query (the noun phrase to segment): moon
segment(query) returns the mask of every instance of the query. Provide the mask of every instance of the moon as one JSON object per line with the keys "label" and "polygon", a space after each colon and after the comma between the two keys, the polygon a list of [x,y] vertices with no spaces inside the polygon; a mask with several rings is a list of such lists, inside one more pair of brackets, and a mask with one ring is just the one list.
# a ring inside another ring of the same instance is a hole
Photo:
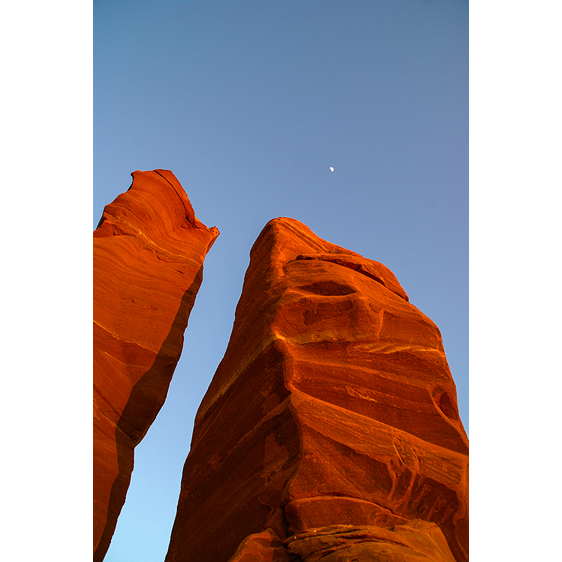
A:
{"label": "moon", "polygon": [[334,167],[330,167],[330,171],[333,172],[334,172]]}

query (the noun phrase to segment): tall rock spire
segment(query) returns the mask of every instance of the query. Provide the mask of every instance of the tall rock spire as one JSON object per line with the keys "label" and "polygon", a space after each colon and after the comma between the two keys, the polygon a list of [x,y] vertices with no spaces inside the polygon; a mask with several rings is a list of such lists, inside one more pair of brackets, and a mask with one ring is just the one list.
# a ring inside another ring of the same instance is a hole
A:
{"label": "tall rock spire", "polygon": [[269,221],[253,246],[229,345],[201,404],[195,422],[191,450],[184,467],[180,497],[166,562],[245,562],[262,560],[335,562],[352,559],[408,560],[461,562],[468,559],[468,439],[459,418],[455,388],[437,326],[411,303],[393,273],[386,266],[323,240],[294,219],[280,218]]}
{"label": "tall rock spire", "polygon": [[94,311],[93,348],[94,404],[93,441],[94,463],[93,516],[94,562],[102,561],[109,546],[121,508],[124,502],[133,466],[133,450],[146,433],[164,402],[171,379],[183,346],[183,336],[202,278],[203,262],[219,231],[214,227],[209,229],[196,218],[189,200],[178,180],[169,170],[132,172],[133,182],[130,188],[106,206],[98,227],[93,233],[94,291],[93,299]]}

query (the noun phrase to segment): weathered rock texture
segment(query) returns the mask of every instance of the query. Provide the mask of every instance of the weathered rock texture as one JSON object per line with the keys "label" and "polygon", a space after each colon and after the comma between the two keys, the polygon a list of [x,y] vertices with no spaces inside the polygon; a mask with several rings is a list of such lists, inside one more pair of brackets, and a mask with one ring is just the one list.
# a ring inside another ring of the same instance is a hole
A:
{"label": "weathered rock texture", "polygon": [[197,413],[191,451],[185,464],[178,508],[166,562],[338,561],[464,561],[468,559],[468,441],[458,415],[456,393],[437,326],[413,305],[389,268],[321,239],[297,220],[279,218],[268,223],[254,245],[229,345]]}
{"label": "weathered rock texture", "polygon": [[94,346],[93,350],[94,400],[93,450],[94,454],[94,561],[102,560],[108,548],[128,487],[133,466],[133,450],[144,436],[165,400],[169,384],[182,349],[184,331],[202,279],[203,260],[218,234],[216,227],[209,229],[196,218],[189,200],[179,182],[170,171],[157,170],[146,172],[134,171],[132,186],[106,207],[99,224],[93,235],[94,249]]}

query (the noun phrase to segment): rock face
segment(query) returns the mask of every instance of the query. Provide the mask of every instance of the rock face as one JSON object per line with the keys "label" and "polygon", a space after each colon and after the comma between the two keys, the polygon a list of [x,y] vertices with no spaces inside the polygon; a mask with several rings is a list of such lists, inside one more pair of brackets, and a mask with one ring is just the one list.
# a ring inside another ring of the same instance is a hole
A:
{"label": "rock face", "polygon": [[133,450],[145,435],[163,403],[183,345],[183,334],[202,279],[203,262],[219,231],[214,227],[209,229],[196,218],[189,200],[179,182],[170,171],[157,170],[146,172],[134,171],[132,186],[106,207],[94,236],[94,347],[93,351],[94,395],[93,445],[94,449],[94,561],[101,561],[107,551],[128,487],[133,466]]}
{"label": "rock face", "polygon": [[458,414],[456,392],[437,326],[413,305],[391,271],[381,264],[322,240],[298,220],[282,218],[269,221],[253,246],[229,345],[197,413],[190,453],[185,463],[179,502],[166,562],[341,561],[464,561],[468,559],[468,441]]}

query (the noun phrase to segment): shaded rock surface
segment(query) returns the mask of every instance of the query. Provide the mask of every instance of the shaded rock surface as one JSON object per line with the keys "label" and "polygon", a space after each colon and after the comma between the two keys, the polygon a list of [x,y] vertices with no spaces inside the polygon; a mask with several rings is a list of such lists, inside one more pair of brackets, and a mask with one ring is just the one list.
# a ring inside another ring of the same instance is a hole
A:
{"label": "shaded rock surface", "polygon": [[132,186],[106,207],[97,229],[93,232],[94,290],[93,366],[94,382],[93,400],[94,410],[93,433],[94,470],[93,509],[94,561],[102,560],[109,546],[120,510],[124,502],[133,466],[133,449],[143,438],[165,400],[169,384],[182,349],[184,331],[202,279],[203,262],[219,231],[214,227],[209,229],[196,218],[190,202],[181,185],[169,170],[133,172]]}
{"label": "shaded rock surface", "polygon": [[184,467],[180,497],[166,562],[246,562],[262,560],[297,560],[333,562],[347,560],[468,560],[468,440],[458,414],[456,391],[437,326],[414,306],[392,272],[383,265],[325,241],[296,219],[278,218],[268,223],[254,244],[228,347],[196,415],[191,450]]}

